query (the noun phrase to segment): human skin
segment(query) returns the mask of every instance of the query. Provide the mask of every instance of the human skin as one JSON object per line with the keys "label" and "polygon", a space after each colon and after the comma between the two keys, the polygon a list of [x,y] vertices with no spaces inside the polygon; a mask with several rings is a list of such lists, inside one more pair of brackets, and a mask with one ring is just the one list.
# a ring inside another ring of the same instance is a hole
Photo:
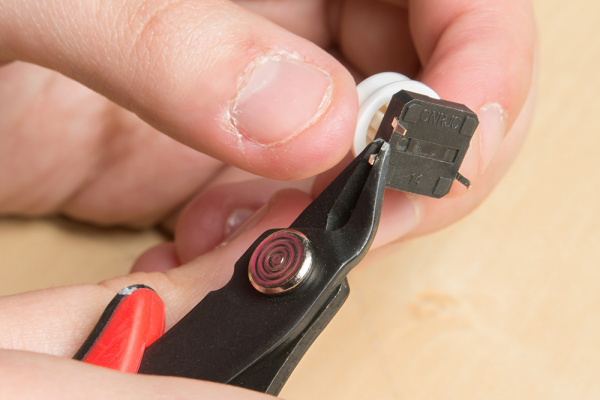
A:
{"label": "human skin", "polygon": [[[415,77],[435,90],[442,98],[463,103],[478,113],[481,123],[461,172],[474,183],[470,192],[457,188],[444,200],[420,198],[397,192],[387,193],[375,247],[439,229],[466,215],[486,197],[516,156],[530,121],[534,94],[535,34],[532,8],[528,1],[459,0],[381,1],[354,0],[340,1],[307,0],[185,1],[77,2],[66,0],[5,0],[0,5],[0,115],[0,213],[32,216],[58,214],[100,225],[152,226],[159,223],[175,230],[175,241],[152,248],[138,259],[131,275],[92,285],[53,289],[0,298],[0,335],[0,395],[64,398],[65,390],[89,399],[127,392],[129,397],[159,398],[161,391],[184,398],[205,394],[230,398],[259,395],[211,384],[175,379],[124,375],[37,353],[70,358],[116,291],[129,284],[144,283],[156,289],[166,303],[167,329],[204,296],[227,281],[237,256],[265,229],[287,226],[343,164],[351,142],[357,110],[355,80],[389,69]],[[289,181],[320,175],[313,185]],[[280,189],[300,186],[310,193]]]}

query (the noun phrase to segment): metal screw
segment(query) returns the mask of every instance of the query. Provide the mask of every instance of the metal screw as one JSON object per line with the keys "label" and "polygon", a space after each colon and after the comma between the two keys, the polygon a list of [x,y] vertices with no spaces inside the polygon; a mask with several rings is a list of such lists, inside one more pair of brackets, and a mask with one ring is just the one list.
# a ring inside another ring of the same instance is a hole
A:
{"label": "metal screw", "polygon": [[250,281],[254,288],[264,294],[276,294],[286,292],[294,288],[308,276],[312,265],[312,252],[310,241],[301,232],[290,229],[284,229],[267,236],[255,249],[250,259],[248,272]]}

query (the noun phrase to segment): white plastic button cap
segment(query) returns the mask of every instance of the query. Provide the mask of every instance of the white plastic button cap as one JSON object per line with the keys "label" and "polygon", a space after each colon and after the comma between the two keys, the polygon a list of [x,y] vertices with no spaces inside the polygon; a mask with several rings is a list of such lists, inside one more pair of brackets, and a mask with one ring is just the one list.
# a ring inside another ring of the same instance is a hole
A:
{"label": "white plastic button cap", "polygon": [[384,72],[372,76],[364,80],[357,86],[359,103],[359,109],[357,122],[352,149],[355,156],[361,152],[367,145],[367,135],[370,123],[382,107],[389,102],[392,96],[401,90],[405,90],[425,95],[436,99],[440,98],[437,93],[423,83],[413,80],[401,74],[392,72]]}

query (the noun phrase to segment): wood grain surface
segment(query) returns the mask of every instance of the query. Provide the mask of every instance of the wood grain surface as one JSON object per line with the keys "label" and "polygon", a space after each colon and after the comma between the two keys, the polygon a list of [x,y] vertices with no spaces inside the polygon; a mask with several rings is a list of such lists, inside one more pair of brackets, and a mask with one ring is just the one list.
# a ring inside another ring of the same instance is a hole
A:
{"label": "wood grain surface", "polygon": [[[471,215],[441,232],[374,252],[350,275],[351,295],[345,306],[309,351],[282,392],[283,398],[382,399],[513,399],[600,399],[600,166],[600,35],[598,29],[600,2],[580,1],[535,0],[540,42],[540,82],[535,120],[520,156],[490,198]],[[94,282],[126,272],[137,255],[147,247],[164,239],[158,232],[98,229],[58,219],[30,220],[0,219],[0,294],[9,294],[31,289],[75,283]]]}

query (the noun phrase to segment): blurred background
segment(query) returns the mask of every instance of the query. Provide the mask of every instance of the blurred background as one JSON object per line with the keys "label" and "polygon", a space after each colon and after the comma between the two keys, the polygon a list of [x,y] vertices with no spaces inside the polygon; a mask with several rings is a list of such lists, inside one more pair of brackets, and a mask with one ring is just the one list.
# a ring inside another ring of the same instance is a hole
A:
{"label": "blurred background", "polygon": [[[384,399],[546,399],[600,399],[600,206],[600,169],[597,164],[600,159],[600,35],[597,30],[600,22],[600,2],[581,1],[535,0],[540,44],[540,82],[535,120],[520,156],[493,194],[479,209],[458,223],[438,233],[373,252],[350,276],[351,294],[349,300],[302,361],[281,394],[283,398]],[[98,281],[127,272],[133,261],[144,249],[165,239],[159,232],[99,229],[60,219],[30,220],[0,218],[0,296],[50,286]]]}

